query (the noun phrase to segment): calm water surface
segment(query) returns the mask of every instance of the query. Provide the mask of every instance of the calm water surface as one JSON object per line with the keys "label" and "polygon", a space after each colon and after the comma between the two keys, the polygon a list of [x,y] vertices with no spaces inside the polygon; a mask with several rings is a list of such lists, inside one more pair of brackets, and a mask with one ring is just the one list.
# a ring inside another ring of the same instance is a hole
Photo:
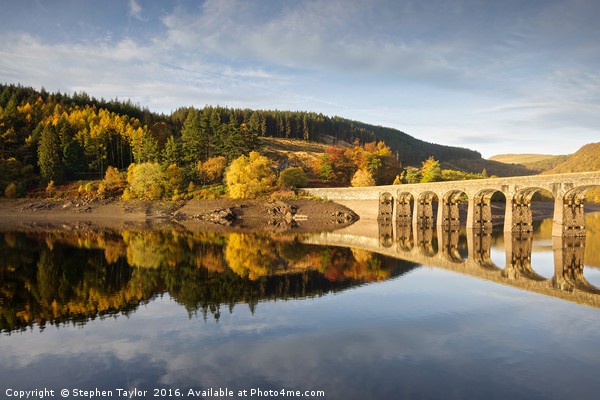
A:
{"label": "calm water surface", "polygon": [[[58,399],[62,390],[106,390],[119,399],[117,389],[146,390],[148,395],[133,398],[173,398],[178,388],[183,398],[215,398],[214,389],[232,390],[236,399],[244,389],[249,397],[282,397],[280,390],[323,391],[325,399],[563,399],[596,398],[600,392],[600,307],[600,214],[588,215],[588,238],[584,241],[562,243],[561,256],[551,238],[551,221],[542,221],[533,237],[510,242],[501,232],[479,243],[475,256],[468,246],[475,246],[462,234],[450,245],[434,237],[425,247],[437,255],[454,254],[454,264],[459,265],[470,257],[480,260],[487,279],[439,265],[435,255],[428,264],[386,256],[390,251],[400,254],[403,247],[417,249],[413,241],[403,242],[396,236],[366,240],[351,248],[318,245],[319,237],[192,233],[180,230],[101,232],[86,229],[32,233],[4,232],[0,239],[0,398],[17,390],[52,389]],[[189,389],[208,390],[203,396],[188,397]]]}

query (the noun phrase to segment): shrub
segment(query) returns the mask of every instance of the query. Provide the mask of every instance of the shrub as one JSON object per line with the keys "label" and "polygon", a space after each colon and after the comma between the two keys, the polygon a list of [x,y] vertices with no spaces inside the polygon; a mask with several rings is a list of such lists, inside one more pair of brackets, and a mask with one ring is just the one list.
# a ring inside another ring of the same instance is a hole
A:
{"label": "shrub", "polygon": [[5,189],[4,194],[6,198],[15,198],[17,195],[17,185],[13,182],[11,182]]}
{"label": "shrub", "polygon": [[278,186],[282,188],[299,188],[306,187],[308,180],[306,175],[303,169],[298,167],[290,167],[282,171],[278,179]]}
{"label": "shrub", "polygon": [[207,159],[204,163],[200,162],[197,163],[197,168],[200,180],[204,185],[218,183],[222,182],[224,173],[227,166],[227,159],[222,156]]}
{"label": "shrub", "polygon": [[109,166],[106,171],[103,181],[99,184],[98,189],[98,195],[102,197],[108,197],[122,194],[123,191],[126,185],[126,181],[124,176],[116,167]]}
{"label": "shrub", "polygon": [[50,180],[45,190],[47,197],[53,197],[56,191],[54,181],[52,180]]}
{"label": "shrub", "polygon": [[227,169],[225,175],[225,182],[227,186],[229,194],[232,198],[252,198],[266,192],[272,188],[275,180],[275,176],[269,165],[269,159],[253,151],[247,156],[243,155],[234,160]]}
{"label": "shrub", "polygon": [[131,196],[133,198],[148,199],[152,200],[161,198],[164,192],[165,180],[161,167],[158,163],[148,163],[134,164],[130,165],[127,172],[127,181],[129,185],[129,190],[127,194],[127,197]]}

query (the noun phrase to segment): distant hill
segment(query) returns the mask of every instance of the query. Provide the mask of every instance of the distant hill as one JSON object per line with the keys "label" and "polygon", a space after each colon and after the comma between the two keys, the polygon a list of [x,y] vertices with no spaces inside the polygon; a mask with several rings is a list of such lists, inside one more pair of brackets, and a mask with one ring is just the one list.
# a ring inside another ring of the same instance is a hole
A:
{"label": "distant hill", "polygon": [[600,142],[596,143],[586,144],[573,154],[569,156],[565,160],[544,173],[552,174],[576,172],[596,171],[600,170]]}
{"label": "distant hill", "polygon": [[500,177],[533,175],[535,172],[519,164],[507,164],[502,162],[480,158],[481,159],[458,159],[442,162],[442,168],[462,171],[467,172],[481,173],[485,169],[489,176],[495,175]]}
{"label": "distant hill", "polygon": [[487,158],[490,160],[496,161],[509,164],[524,164],[533,163],[549,159],[556,157],[555,155],[539,154],[500,154]]}
{"label": "distant hill", "polygon": [[542,173],[548,171],[552,169],[569,158],[571,155],[558,155],[548,158],[533,162],[521,164],[527,168],[538,173]]}
{"label": "distant hill", "polygon": [[523,166],[530,171],[530,173],[536,174],[551,170],[559,164],[565,161],[570,156],[566,155],[529,154],[501,154],[490,157],[488,160]]}

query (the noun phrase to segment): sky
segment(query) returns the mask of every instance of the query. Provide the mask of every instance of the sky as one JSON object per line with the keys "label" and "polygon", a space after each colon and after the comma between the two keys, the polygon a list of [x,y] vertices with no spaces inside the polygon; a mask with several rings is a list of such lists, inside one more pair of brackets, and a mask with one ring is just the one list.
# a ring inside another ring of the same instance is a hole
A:
{"label": "sky", "polygon": [[470,148],[481,152],[484,157],[505,153],[569,154],[585,144],[600,141],[600,0],[265,0],[151,0],[53,0],[0,0],[0,81],[67,93],[84,91],[97,98],[131,100],[156,112],[169,113],[183,106],[217,105],[240,108],[309,111],[395,128],[425,141]]}

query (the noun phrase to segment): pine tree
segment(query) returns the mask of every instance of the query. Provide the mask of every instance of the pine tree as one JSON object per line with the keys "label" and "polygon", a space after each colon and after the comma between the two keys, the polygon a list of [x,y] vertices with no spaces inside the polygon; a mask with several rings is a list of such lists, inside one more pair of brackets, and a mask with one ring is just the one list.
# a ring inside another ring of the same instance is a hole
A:
{"label": "pine tree", "polygon": [[309,141],[310,137],[310,133],[308,119],[306,114],[304,114],[303,119],[303,140],[308,141]]}
{"label": "pine tree", "polygon": [[166,142],[164,151],[162,157],[162,165],[167,166],[175,164],[175,165],[179,165],[181,162],[181,143],[177,139],[172,136],[169,136]]}
{"label": "pine tree", "polygon": [[181,132],[182,147],[183,149],[182,154],[184,162],[191,165],[196,163],[205,153],[203,148],[201,126],[198,112],[192,108],[189,112],[187,117],[183,125]]}
{"label": "pine tree", "polygon": [[61,152],[60,140],[57,132],[54,126],[48,124],[42,129],[38,151],[38,163],[42,177],[47,180],[56,180],[60,179],[62,174]]}
{"label": "pine tree", "polygon": [[230,122],[226,125],[226,133],[224,143],[224,154],[229,160],[233,160],[243,154],[245,149],[244,146],[245,145],[244,140],[241,129],[238,126],[235,118],[230,118]]}
{"label": "pine tree", "polygon": [[210,142],[211,156],[217,156],[224,155],[224,143],[223,126],[221,120],[220,111],[217,109],[212,109],[209,122],[210,130],[210,136],[209,138]]}

